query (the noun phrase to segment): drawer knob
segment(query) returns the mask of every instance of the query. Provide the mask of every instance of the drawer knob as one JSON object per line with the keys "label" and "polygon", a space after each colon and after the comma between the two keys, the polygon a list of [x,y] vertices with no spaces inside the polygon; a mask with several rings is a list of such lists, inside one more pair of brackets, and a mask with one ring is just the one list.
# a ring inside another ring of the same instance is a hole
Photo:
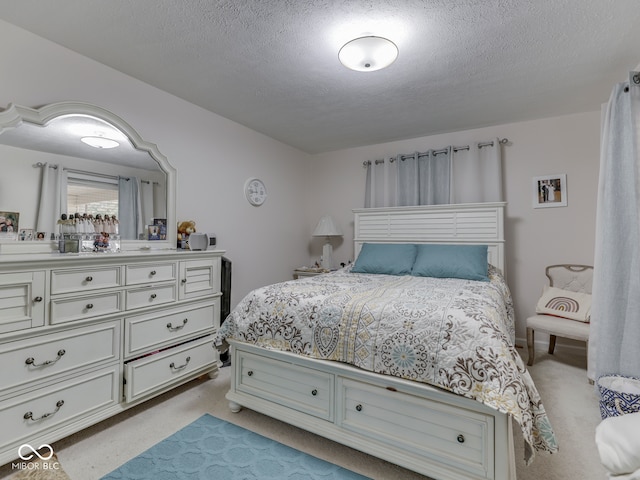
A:
{"label": "drawer knob", "polygon": [[254,372],[250,370],[247,372],[247,374],[248,376],[252,376]]}
{"label": "drawer knob", "polygon": [[183,284],[186,284],[187,283],[187,279],[185,278],[181,280],[182,285]]}
{"label": "drawer knob", "polygon": [[173,370],[180,370],[186,368],[189,363],[191,358],[187,356],[186,361],[183,365],[178,366],[177,367],[173,361],[170,365],[170,368]]}
{"label": "drawer knob", "polygon": [[171,331],[177,331],[183,328],[187,323],[188,322],[188,318],[184,318],[182,324],[180,325],[178,325],[174,327],[171,322],[166,325],[167,329]]}
{"label": "drawer knob", "polygon": [[35,363],[35,359],[32,357],[27,358],[25,362],[25,364],[35,366],[33,367],[38,367],[50,365],[55,363],[67,352],[63,349],[60,349],[57,353],[57,357],[54,359],[45,361],[39,364]]}
{"label": "drawer knob", "polygon": [[357,410],[355,411],[361,412],[363,408],[364,407],[360,404],[358,404],[359,405],[356,405],[355,409]]}
{"label": "drawer knob", "polygon": [[60,400],[56,403],[56,407],[54,411],[47,413],[44,414],[37,418],[33,418],[33,414],[31,411],[27,412],[22,416],[26,420],[30,420],[35,422],[38,421],[45,419],[54,414],[57,413],[64,404],[64,400]]}
{"label": "drawer knob", "polygon": [[93,278],[92,276],[87,276],[85,280],[87,281],[85,282],[90,282],[94,279]]}
{"label": "drawer knob", "polygon": [[311,393],[313,397],[314,396],[317,396],[318,392],[317,389],[313,389]]}
{"label": "drawer knob", "polygon": [[150,295],[150,298],[153,299],[157,298],[157,294],[154,293]]}
{"label": "drawer knob", "polygon": [[158,273],[154,270],[153,269],[150,273],[151,276],[157,275],[155,274]]}
{"label": "drawer knob", "polygon": [[465,438],[464,435],[460,434],[457,436],[457,440],[459,443],[463,443],[465,442]]}
{"label": "drawer knob", "polygon": [[95,306],[94,305],[90,303],[86,305],[86,309],[91,309]]}
{"label": "drawer knob", "polygon": [[34,302],[41,302],[43,299],[43,297],[39,296],[38,296],[34,298]]}

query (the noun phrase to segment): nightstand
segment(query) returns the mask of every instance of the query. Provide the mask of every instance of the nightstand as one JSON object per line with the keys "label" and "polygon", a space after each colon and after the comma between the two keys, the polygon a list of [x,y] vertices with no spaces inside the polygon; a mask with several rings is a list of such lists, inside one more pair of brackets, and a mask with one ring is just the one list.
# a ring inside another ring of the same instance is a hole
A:
{"label": "nightstand", "polygon": [[293,274],[293,278],[296,279],[324,274],[329,272],[328,270],[320,268],[308,268],[302,267],[304,268],[299,268],[294,270]]}

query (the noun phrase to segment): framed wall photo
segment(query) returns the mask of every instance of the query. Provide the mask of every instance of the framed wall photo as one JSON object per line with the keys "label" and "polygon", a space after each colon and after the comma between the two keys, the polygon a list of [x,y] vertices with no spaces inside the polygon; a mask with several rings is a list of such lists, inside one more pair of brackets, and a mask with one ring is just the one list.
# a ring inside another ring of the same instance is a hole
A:
{"label": "framed wall photo", "polygon": [[556,174],[554,175],[539,176],[533,178],[533,208],[560,207],[567,207],[567,197],[566,174]]}
{"label": "framed wall photo", "polygon": [[12,212],[0,211],[0,239],[12,239],[14,240],[18,238],[19,220],[19,212]]}

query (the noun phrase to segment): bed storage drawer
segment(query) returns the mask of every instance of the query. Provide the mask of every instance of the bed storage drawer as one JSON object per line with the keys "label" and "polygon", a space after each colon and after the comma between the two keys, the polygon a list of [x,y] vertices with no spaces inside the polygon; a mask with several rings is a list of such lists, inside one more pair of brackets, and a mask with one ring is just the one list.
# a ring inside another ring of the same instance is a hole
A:
{"label": "bed storage drawer", "polygon": [[76,369],[97,365],[102,362],[112,362],[120,359],[120,320],[98,324],[57,333],[4,344],[0,350],[0,363],[3,367],[0,371],[0,384],[5,389],[11,389],[41,379],[47,379],[57,374],[62,374]]}
{"label": "bed storage drawer", "polygon": [[187,377],[200,374],[212,369],[217,366],[217,356],[212,346],[214,336],[208,336],[150,355],[149,355],[125,364],[125,394],[127,403],[160,390],[167,386],[179,383]]}
{"label": "bed storage drawer", "polygon": [[67,381],[44,388],[36,392],[30,392],[0,403],[0,449],[11,443],[33,440],[39,432],[56,427],[60,427],[67,423],[98,412],[111,406],[115,406],[119,400],[119,366],[115,365],[104,369],[85,374]]}
{"label": "bed storage drawer", "polygon": [[397,391],[390,390],[345,378],[339,377],[338,382],[340,408],[338,422],[344,429],[358,433],[385,443],[392,449],[396,447],[436,461],[466,471],[460,478],[494,478],[494,450],[492,440],[494,436],[494,417],[476,412],[467,411],[436,401],[429,401],[425,406],[425,399]]}
{"label": "bed storage drawer", "polygon": [[143,354],[150,350],[159,348],[185,340],[189,338],[214,332],[215,326],[215,313],[218,309],[219,299],[212,305],[195,305],[188,309],[182,308],[167,309],[164,315],[159,316],[157,312],[125,318],[125,356],[129,357]]}
{"label": "bed storage drawer", "polygon": [[334,375],[309,368],[298,366],[241,351],[237,358],[238,364],[237,368],[236,389],[241,392],[259,397],[329,421],[333,420]]}

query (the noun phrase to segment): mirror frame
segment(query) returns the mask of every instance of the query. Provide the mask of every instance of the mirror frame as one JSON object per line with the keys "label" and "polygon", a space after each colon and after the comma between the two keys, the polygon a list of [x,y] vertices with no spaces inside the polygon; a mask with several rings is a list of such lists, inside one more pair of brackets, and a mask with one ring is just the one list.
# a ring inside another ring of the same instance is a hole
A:
{"label": "mirror frame", "polygon": [[[115,114],[101,107],[89,103],[69,101],[49,104],[36,109],[10,103],[6,109],[0,112],[0,137],[6,130],[18,127],[23,123],[29,123],[44,127],[50,121],[60,116],[77,115],[83,115],[92,116],[109,123],[119,130],[128,137],[135,149],[146,152],[155,160],[166,175],[166,199],[167,237],[165,241],[157,240],[152,241],[140,240],[121,240],[121,250],[138,250],[143,246],[149,246],[153,249],[176,249],[177,235],[176,226],[176,170],[160,152],[156,144],[145,141],[131,125]],[[16,246],[26,246],[21,251],[27,250],[30,243],[42,243],[40,242],[15,242]]]}

